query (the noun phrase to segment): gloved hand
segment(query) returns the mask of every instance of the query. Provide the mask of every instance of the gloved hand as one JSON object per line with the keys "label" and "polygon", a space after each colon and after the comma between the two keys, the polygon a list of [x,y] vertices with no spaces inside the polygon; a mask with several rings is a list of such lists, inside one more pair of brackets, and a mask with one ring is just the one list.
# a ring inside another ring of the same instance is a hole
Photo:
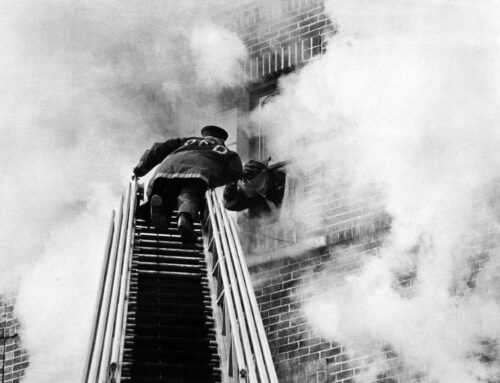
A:
{"label": "gloved hand", "polygon": [[144,168],[143,167],[143,162],[141,161],[133,170],[134,175],[139,178],[140,177],[144,176],[146,173]]}
{"label": "gloved hand", "polygon": [[251,160],[245,164],[243,168],[243,178],[246,179],[250,179],[254,177],[262,171],[267,169],[267,165],[259,161]]}

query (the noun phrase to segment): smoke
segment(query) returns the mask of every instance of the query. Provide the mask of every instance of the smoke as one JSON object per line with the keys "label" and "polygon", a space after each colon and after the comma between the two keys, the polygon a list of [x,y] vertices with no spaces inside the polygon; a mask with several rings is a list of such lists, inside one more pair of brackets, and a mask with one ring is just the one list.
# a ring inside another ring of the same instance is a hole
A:
{"label": "smoke", "polygon": [[[198,34],[194,52],[189,44],[198,25],[210,24],[209,17],[223,2],[185,1],[181,2],[149,1],[5,1],[0,4],[2,19],[0,26],[0,82],[2,89],[0,97],[0,159],[2,166],[0,205],[3,217],[0,221],[0,292],[17,292],[16,314],[21,322],[21,339],[31,358],[25,382],[77,382],[86,350],[111,209],[115,207],[138,158],[147,147],[170,136],[198,133],[199,127],[213,119],[218,107],[214,96],[218,90],[197,74],[197,61],[205,62],[204,43],[225,55],[231,44],[235,44],[236,59],[243,54],[240,42],[221,27],[212,27],[211,34],[204,37]],[[234,84],[237,75],[228,74],[229,84],[215,71],[218,87]],[[219,69],[238,71],[238,66],[228,61]],[[225,46],[212,45],[211,40],[224,41]]]}
{"label": "smoke", "polygon": [[[479,382],[498,379],[500,375],[498,340],[500,323],[497,183],[500,175],[499,147],[500,53],[500,6],[494,1],[408,1],[334,0],[327,2],[327,11],[339,30],[330,40],[327,54],[279,82],[280,95],[269,102],[255,118],[273,127],[269,134],[271,150],[286,158],[294,158],[293,168],[304,173],[317,168],[317,176],[325,175],[331,193],[352,195],[373,185],[382,187],[384,208],[392,217],[392,228],[377,256],[366,259],[359,273],[326,277],[330,286],[324,295],[317,292],[326,282],[322,280],[312,287],[314,299],[305,308],[306,315],[318,332],[336,341],[384,351],[386,345],[392,347],[408,367],[433,382]],[[405,293],[398,282],[403,275],[414,275],[413,288]],[[375,376],[386,371],[387,364],[380,363],[369,370]],[[351,189],[345,191],[346,180]],[[339,178],[339,167],[344,178]]]}
{"label": "smoke", "polygon": [[191,33],[190,45],[196,61],[196,71],[198,78],[203,85],[210,87],[215,87],[223,85],[237,85],[241,84],[243,71],[243,62],[247,55],[247,51],[245,46],[238,36],[226,29],[213,25],[207,25],[197,28]]}

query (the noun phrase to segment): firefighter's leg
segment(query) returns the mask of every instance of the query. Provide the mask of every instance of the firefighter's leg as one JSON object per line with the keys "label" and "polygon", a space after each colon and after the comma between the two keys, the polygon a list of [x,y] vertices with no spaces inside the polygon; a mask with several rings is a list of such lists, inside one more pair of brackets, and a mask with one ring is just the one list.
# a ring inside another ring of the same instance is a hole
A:
{"label": "firefighter's leg", "polygon": [[166,232],[168,228],[168,217],[167,210],[165,204],[164,198],[164,193],[165,185],[159,180],[155,182],[155,183],[152,189],[152,194],[151,198],[149,202],[150,206],[151,221],[152,225],[156,227],[160,231]]}
{"label": "firefighter's leg", "polygon": [[192,180],[187,182],[182,186],[177,200],[178,204],[178,227],[181,234],[181,237],[184,243],[192,243],[196,242],[196,236],[193,227],[193,222],[199,219],[199,211],[203,194],[206,188],[202,181]]}

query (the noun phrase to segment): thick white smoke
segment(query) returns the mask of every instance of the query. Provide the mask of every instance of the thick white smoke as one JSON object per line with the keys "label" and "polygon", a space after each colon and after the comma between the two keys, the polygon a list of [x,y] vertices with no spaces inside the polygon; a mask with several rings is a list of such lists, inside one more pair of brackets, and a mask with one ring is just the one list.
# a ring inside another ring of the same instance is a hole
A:
{"label": "thick white smoke", "polygon": [[[203,124],[210,123],[217,108],[213,89],[197,73],[196,59],[206,63],[203,37],[197,36],[197,51],[190,49],[191,35],[199,25],[208,25],[208,11],[216,11],[221,2],[185,1],[52,1],[3,1],[0,5],[2,20],[0,24],[0,132],[0,156],[2,175],[0,198],[0,294],[9,291],[18,292],[16,314],[21,322],[22,340],[31,357],[26,382],[76,382],[85,355],[110,215],[124,189],[132,169],[142,152],[154,142],[175,135],[196,133]],[[215,27],[205,43],[217,50],[210,40],[217,39],[233,44],[241,58],[241,43],[220,27]],[[219,87],[225,84],[219,70],[239,70],[238,66],[227,61],[224,67],[211,66]],[[234,84],[235,74],[228,73],[230,84]],[[224,55],[231,46],[220,46]]]}
{"label": "thick white smoke", "polygon": [[[258,117],[273,127],[271,140],[275,151],[296,160],[294,166],[304,169],[318,167],[331,181],[330,190],[348,194],[372,184],[382,185],[386,211],[393,217],[391,231],[377,257],[367,259],[360,273],[344,277],[335,275],[327,293],[316,298],[305,309],[309,319],[319,333],[339,342],[370,347],[392,346],[407,366],[431,380],[442,383],[461,382],[479,382],[499,378],[498,341],[500,335],[499,254],[496,244],[481,242],[486,233],[499,239],[498,208],[494,198],[495,183],[500,177],[498,150],[500,143],[500,5],[494,1],[396,0],[384,1],[362,0],[332,0],[327,3],[327,10],[339,31],[330,41],[327,54],[280,83],[280,95],[268,104]],[[476,288],[470,288],[470,260],[489,248],[488,259],[476,276]],[[416,272],[415,286],[410,295],[402,294],[396,286],[398,275]],[[342,169],[353,190],[339,190],[336,184],[338,167]],[[484,352],[498,359],[489,365],[478,361]],[[371,373],[383,373],[387,366],[380,363]]]}
{"label": "thick white smoke", "polygon": [[218,87],[232,85],[241,85],[243,77],[243,63],[247,56],[247,50],[244,44],[236,34],[219,26],[212,24],[200,26],[193,30],[190,41],[190,45],[195,61],[197,77],[203,85],[210,87]]}

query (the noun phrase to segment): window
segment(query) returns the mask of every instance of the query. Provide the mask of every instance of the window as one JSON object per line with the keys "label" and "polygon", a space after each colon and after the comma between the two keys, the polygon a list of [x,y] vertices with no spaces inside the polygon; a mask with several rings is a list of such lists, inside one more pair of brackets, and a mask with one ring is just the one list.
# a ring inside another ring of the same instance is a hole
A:
{"label": "window", "polygon": [[[269,132],[273,128],[260,121],[255,121],[252,129],[253,135],[250,140],[249,159],[265,162],[269,157],[273,158],[269,164],[269,187],[265,193],[265,198],[268,203],[265,207],[271,208],[261,210],[257,207],[253,207],[245,211],[239,218],[244,231],[245,245],[250,253],[256,254],[291,245],[296,242],[296,232],[295,223],[292,214],[294,195],[296,189],[294,180],[288,178],[286,161],[271,150],[269,143]],[[262,108],[278,94],[275,83],[268,83],[251,93],[250,100],[250,109],[255,110]]]}
{"label": "window", "polygon": [[[256,153],[256,159],[260,161],[264,161],[271,157],[272,157],[268,145],[268,138],[266,137],[269,131],[270,127],[265,126],[263,122],[259,121],[257,122]],[[258,108],[260,109],[264,107],[266,103],[267,103],[274,97],[276,93],[271,94],[263,96],[259,98],[258,103]]]}
{"label": "window", "polygon": [[[269,134],[271,127],[260,121],[253,121],[252,133],[253,135],[250,139],[249,158],[259,161],[264,161],[271,157],[273,162],[277,162],[281,160],[275,156],[277,155],[271,151],[268,144]],[[261,88],[253,91],[250,95],[250,109],[254,111],[258,111],[266,105],[273,97],[277,95],[276,84],[273,82],[267,84]]]}

